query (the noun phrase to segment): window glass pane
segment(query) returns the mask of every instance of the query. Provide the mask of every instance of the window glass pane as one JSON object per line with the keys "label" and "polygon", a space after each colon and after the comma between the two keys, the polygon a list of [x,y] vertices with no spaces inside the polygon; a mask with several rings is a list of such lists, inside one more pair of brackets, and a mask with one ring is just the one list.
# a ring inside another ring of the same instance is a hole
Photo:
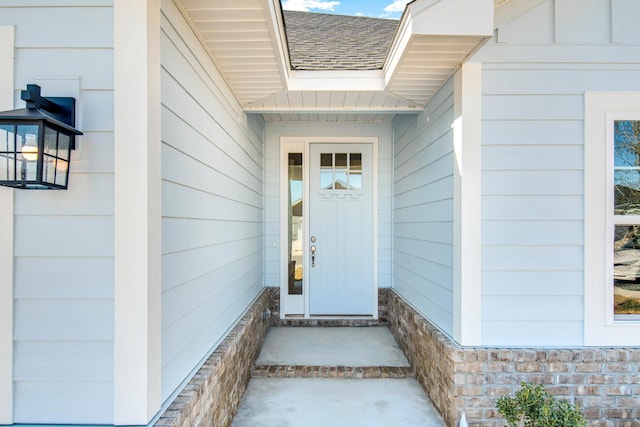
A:
{"label": "window glass pane", "polygon": [[614,190],[615,206],[614,214],[621,215],[640,214],[640,171],[632,170],[614,170],[614,182],[615,186]]}
{"label": "window glass pane", "polygon": [[288,294],[302,294],[302,265],[303,231],[304,227],[303,218],[303,160],[302,153],[290,153],[288,160],[289,167],[288,176],[288,252],[289,256],[288,265]]}
{"label": "window glass pane", "polygon": [[332,190],[333,188],[333,174],[332,170],[327,172],[321,172],[320,179],[320,185],[322,190]]}
{"label": "window glass pane", "polygon": [[321,163],[320,182],[322,190],[360,190],[362,186],[362,153],[321,153]]}
{"label": "window glass pane", "polygon": [[360,171],[353,172],[353,170],[350,174],[349,181],[349,188],[353,190],[361,190],[362,188],[362,176]]}
{"label": "window glass pane", "polygon": [[361,153],[351,153],[350,156],[350,168],[352,171],[357,170],[362,170],[362,164]]}
{"label": "window glass pane", "polygon": [[614,193],[615,197],[615,215],[623,215],[640,214],[640,121],[630,120],[618,120],[614,122],[614,161],[615,189]]}
{"label": "window glass pane", "polygon": [[615,227],[614,242],[614,314],[619,315],[640,315],[640,225],[624,225]]}
{"label": "window glass pane", "polygon": [[321,153],[321,168],[325,169],[326,168],[333,168],[333,157],[332,153]]}
{"label": "window glass pane", "polygon": [[614,141],[615,167],[640,167],[640,121],[626,120],[614,122]]}
{"label": "window glass pane", "polygon": [[348,182],[347,173],[345,172],[340,171],[336,171],[335,176],[335,184],[334,189],[337,190],[344,190],[348,189]]}
{"label": "window glass pane", "polygon": [[348,164],[347,163],[347,154],[345,153],[336,153],[335,156],[335,167],[338,168],[347,168]]}

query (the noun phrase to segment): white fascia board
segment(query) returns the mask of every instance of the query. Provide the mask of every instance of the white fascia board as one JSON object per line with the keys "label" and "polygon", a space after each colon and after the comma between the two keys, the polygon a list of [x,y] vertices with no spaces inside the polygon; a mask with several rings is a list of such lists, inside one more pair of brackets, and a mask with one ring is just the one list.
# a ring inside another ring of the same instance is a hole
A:
{"label": "white fascia board", "polygon": [[473,36],[484,36],[489,37],[493,35],[494,5],[493,0],[440,0],[422,1],[418,0],[407,6],[406,18],[413,21],[412,27],[414,34],[425,35],[450,35]]}
{"label": "white fascia board", "polygon": [[391,47],[384,66],[386,86],[390,84],[394,77],[412,40],[416,36],[457,36],[492,37],[494,28],[494,0],[417,0],[407,5]]}
{"label": "white fascia board", "polygon": [[352,70],[338,71],[333,70],[329,71],[297,71],[293,70],[290,74],[287,84],[289,91],[383,91],[385,87],[384,73],[380,70],[375,70],[369,71],[365,70],[359,71]]}
{"label": "white fascia board", "polygon": [[280,1],[278,0],[264,0],[267,4],[267,9],[271,19],[266,20],[272,34],[275,38],[272,43],[277,56],[276,61],[278,65],[283,84],[286,86],[290,71],[290,61],[288,44]]}
{"label": "white fascia board", "polygon": [[405,11],[393,41],[385,63],[383,69],[385,73],[385,85],[389,85],[396,73],[402,61],[407,50],[407,47],[413,37],[413,31],[412,22],[407,11]]}

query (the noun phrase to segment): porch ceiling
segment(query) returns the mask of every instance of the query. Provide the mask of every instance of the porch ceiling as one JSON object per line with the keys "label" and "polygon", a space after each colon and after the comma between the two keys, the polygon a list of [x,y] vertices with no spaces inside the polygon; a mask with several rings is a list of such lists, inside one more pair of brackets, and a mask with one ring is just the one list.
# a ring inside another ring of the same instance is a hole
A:
{"label": "porch ceiling", "polygon": [[435,93],[460,65],[493,31],[493,9],[507,0],[416,0],[410,3],[404,13],[382,70],[352,70],[300,71],[291,69],[284,21],[279,0],[178,0],[197,34],[245,112],[261,113],[269,121],[303,121],[315,116],[326,119],[343,117],[347,122],[358,115],[371,121],[387,120],[395,114],[421,111]]}

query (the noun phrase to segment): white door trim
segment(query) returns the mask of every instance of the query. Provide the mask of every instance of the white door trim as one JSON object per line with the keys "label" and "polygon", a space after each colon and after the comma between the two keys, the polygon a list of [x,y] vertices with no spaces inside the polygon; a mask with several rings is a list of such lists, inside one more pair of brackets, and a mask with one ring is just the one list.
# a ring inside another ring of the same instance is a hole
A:
{"label": "white door trim", "polygon": [[[373,210],[372,214],[373,230],[373,294],[371,312],[371,318],[378,319],[378,228],[378,157],[379,137],[325,137],[321,136],[305,137],[296,137],[282,136],[280,141],[280,266],[280,304],[283,317],[289,312],[290,305],[287,305],[288,288],[287,284],[288,274],[287,266],[288,250],[288,238],[287,233],[288,227],[286,191],[287,175],[288,168],[286,160],[288,152],[302,152],[304,168],[304,194],[303,215],[305,219],[304,226],[304,241],[308,244],[307,238],[309,234],[309,181],[310,175],[307,157],[312,143],[372,144]],[[308,251],[305,251],[303,260],[303,280],[304,318],[313,318],[309,313],[309,261]],[[332,318],[329,316],[322,316],[323,319]]]}

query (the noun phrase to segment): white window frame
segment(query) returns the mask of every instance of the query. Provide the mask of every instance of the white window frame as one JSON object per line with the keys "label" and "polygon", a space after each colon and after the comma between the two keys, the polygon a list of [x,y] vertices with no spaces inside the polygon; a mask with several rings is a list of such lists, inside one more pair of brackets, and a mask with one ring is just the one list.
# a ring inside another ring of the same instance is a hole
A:
{"label": "white window frame", "polygon": [[[613,310],[613,271],[614,195],[613,191],[614,169],[613,147],[614,141],[613,124],[615,120],[640,120],[640,92],[586,92],[585,97],[585,202],[585,268],[585,314],[584,343],[588,346],[640,346],[640,323],[636,320],[616,320]],[[628,220],[635,221],[634,216]]]}

